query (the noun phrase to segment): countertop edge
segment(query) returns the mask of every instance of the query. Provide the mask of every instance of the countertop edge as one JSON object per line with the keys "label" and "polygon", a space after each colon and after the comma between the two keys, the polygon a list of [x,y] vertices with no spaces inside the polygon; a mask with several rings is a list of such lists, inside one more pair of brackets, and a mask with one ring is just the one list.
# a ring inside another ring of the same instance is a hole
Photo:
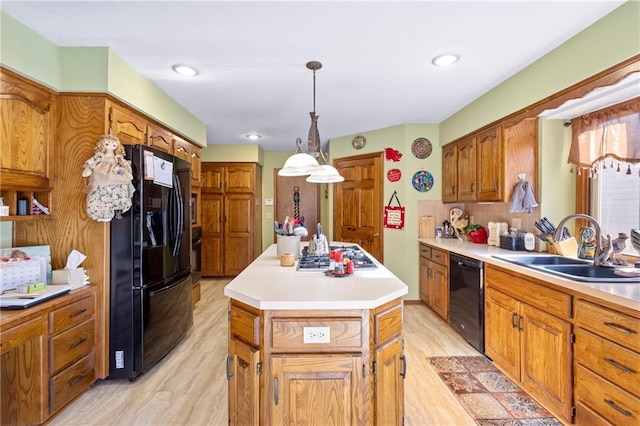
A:
{"label": "countertop edge", "polygon": [[[498,266],[547,283],[552,287],[563,289],[578,297],[582,295],[602,301],[619,305],[640,313],[640,301],[607,292],[594,287],[607,285],[603,283],[590,283],[575,281],[512,263],[493,257],[495,255],[513,255],[522,254],[545,255],[549,253],[514,251],[506,250],[498,247],[464,241],[456,239],[428,238],[417,238],[418,243],[423,243],[430,246],[476,259],[492,265]],[[625,285],[640,286],[640,284],[611,284],[616,286]]]}

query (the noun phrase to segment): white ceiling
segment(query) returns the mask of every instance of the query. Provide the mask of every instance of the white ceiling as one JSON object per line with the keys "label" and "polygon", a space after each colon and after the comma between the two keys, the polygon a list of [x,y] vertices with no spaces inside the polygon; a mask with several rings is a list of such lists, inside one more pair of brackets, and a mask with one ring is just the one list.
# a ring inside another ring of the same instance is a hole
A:
{"label": "white ceiling", "polygon": [[[320,117],[318,125],[322,141],[404,123],[438,123],[624,3],[620,0],[514,1],[296,1],[280,2],[270,1],[57,1],[1,0],[0,9],[60,46],[108,46],[133,67],[206,124],[209,144],[252,144],[245,136],[252,131],[264,136],[258,143],[266,150],[293,151],[296,137],[307,138],[310,122],[309,112],[313,109],[313,73],[304,66],[309,60],[319,60],[324,67],[316,73],[316,111]],[[448,68],[433,67],[431,58],[446,51],[461,54],[461,61]],[[193,78],[180,77],[170,69],[175,62],[195,66],[201,74]]]}

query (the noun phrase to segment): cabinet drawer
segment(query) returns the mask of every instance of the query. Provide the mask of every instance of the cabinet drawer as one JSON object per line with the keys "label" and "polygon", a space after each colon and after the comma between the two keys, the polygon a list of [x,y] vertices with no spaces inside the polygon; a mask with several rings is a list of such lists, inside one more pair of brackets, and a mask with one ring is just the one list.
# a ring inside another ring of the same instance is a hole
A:
{"label": "cabinet drawer", "polygon": [[230,313],[230,331],[231,335],[239,338],[250,344],[256,346],[260,346],[260,313],[243,309],[237,306],[232,306]]}
{"label": "cabinet drawer", "polygon": [[91,320],[72,328],[52,338],[50,347],[51,355],[51,373],[54,374],[67,365],[90,352],[94,348],[95,334],[94,319]]}
{"label": "cabinet drawer", "polygon": [[403,318],[403,305],[402,300],[391,302],[372,311],[371,325],[373,328],[371,334],[374,345],[379,345],[389,340],[394,337],[402,334]]}
{"label": "cabinet drawer", "polygon": [[640,422],[640,399],[621,389],[582,366],[578,365],[576,368],[576,400],[581,402],[590,408],[608,421],[619,426],[637,426]]}
{"label": "cabinet drawer", "polygon": [[578,328],[576,332],[575,354],[576,362],[586,367],[633,394],[640,397],[640,373],[638,370],[640,367],[640,354],[636,353],[582,329]]}
{"label": "cabinet drawer", "polygon": [[50,400],[50,412],[52,413],[61,408],[76,397],[91,385],[95,381],[94,354],[92,351],[90,354],[78,361],[49,380]]}
{"label": "cabinet drawer", "polygon": [[586,302],[578,299],[576,311],[576,326],[586,329],[635,351],[640,353],[640,319],[629,316],[619,312]]}
{"label": "cabinet drawer", "polygon": [[500,291],[552,315],[567,320],[571,318],[572,299],[571,295],[560,292],[512,275],[500,268],[488,264],[485,268],[485,278],[486,286],[500,290]]}
{"label": "cabinet drawer", "polygon": [[83,299],[56,310],[50,313],[50,334],[56,334],[84,321],[93,316],[94,310],[94,300],[92,296],[90,296]]}
{"label": "cabinet drawer", "polygon": [[432,249],[431,258],[434,262],[438,263],[445,266],[448,266],[448,260],[449,258],[448,253],[449,252],[436,249]]}
{"label": "cabinet drawer", "polygon": [[576,405],[576,411],[575,424],[578,425],[601,426],[613,426],[613,425],[597,413],[590,409],[590,408],[579,402]]}
{"label": "cabinet drawer", "polygon": [[20,346],[32,339],[40,336],[44,334],[43,322],[41,317],[36,318],[6,330],[0,330],[0,354],[7,352]]}
{"label": "cabinet drawer", "polygon": [[[336,351],[361,352],[363,345],[362,318],[337,318],[274,318],[271,323],[272,329],[272,352],[323,352]],[[315,338],[325,338],[326,342],[315,343],[309,341],[305,344],[305,330],[309,339]]]}
{"label": "cabinet drawer", "polygon": [[420,256],[425,257],[429,259],[431,259],[432,253],[432,248],[429,246],[422,244],[420,244]]}

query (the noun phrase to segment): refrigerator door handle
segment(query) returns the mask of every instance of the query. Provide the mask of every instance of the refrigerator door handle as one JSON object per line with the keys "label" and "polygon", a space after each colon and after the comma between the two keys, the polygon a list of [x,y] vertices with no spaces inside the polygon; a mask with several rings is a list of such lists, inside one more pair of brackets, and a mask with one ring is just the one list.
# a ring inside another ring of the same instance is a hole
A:
{"label": "refrigerator door handle", "polygon": [[178,178],[175,174],[173,177],[175,192],[174,190],[175,198],[175,204],[176,202],[175,210],[177,217],[175,233],[175,238],[172,253],[173,256],[177,256],[179,252],[181,244],[182,234],[183,236],[184,217],[183,200],[182,189]]}

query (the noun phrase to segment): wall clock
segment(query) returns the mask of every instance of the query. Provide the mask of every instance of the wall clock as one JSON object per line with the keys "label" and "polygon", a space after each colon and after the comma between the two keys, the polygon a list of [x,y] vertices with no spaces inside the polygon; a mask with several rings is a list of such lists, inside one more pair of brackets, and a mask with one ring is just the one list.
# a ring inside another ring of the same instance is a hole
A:
{"label": "wall clock", "polygon": [[367,141],[365,137],[361,135],[357,135],[359,136],[355,136],[352,140],[352,145],[354,149],[361,149],[366,145]]}

